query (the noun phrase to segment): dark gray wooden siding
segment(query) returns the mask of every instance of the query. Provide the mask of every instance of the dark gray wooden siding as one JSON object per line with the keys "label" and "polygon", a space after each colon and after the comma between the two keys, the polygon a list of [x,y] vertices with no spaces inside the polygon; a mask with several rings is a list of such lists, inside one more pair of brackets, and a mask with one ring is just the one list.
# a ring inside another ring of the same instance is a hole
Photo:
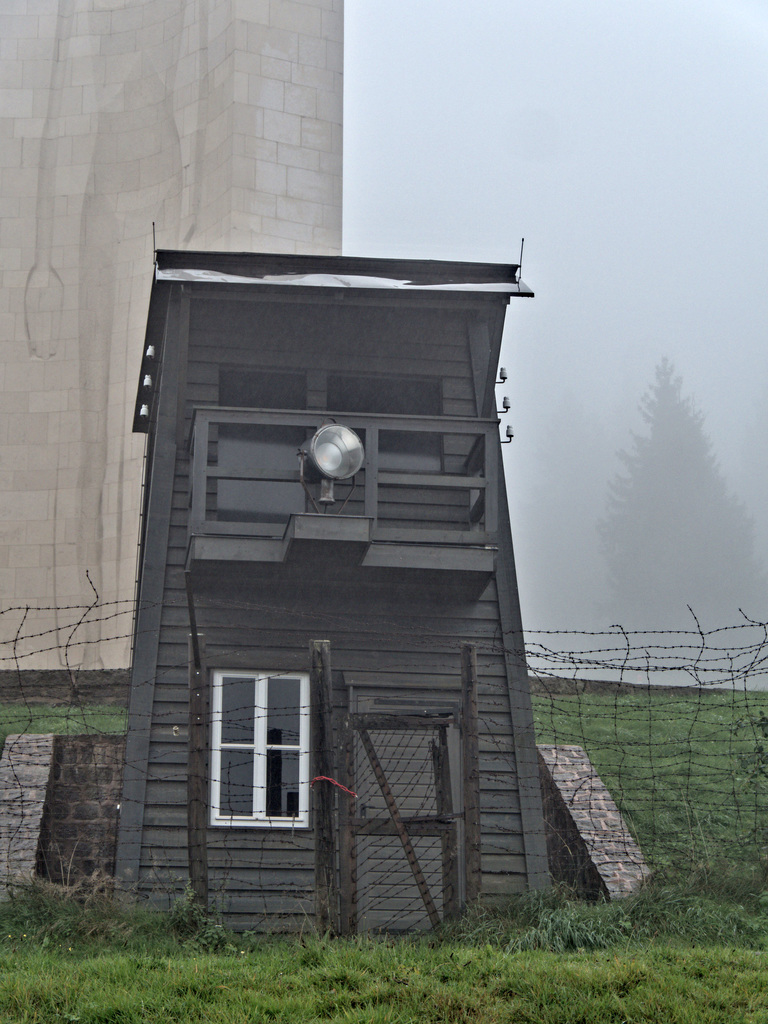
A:
{"label": "dark gray wooden siding", "polygon": [[[152,468],[157,517],[169,514],[165,524],[149,521],[143,573],[157,575],[165,558],[161,605],[157,607],[159,585],[144,587],[136,645],[129,759],[119,865],[128,880],[160,901],[182,890],[187,876],[186,759],[189,618],[184,573],[187,537],[189,459],[184,445],[194,406],[219,405],[219,365],[306,371],[320,364],[332,371],[440,378],[444,415],[479,416],[476,396],[488,390],[475,385],[467,325],[502,315],[492,305],[482,310],[457,301],[449,310],[408,298],[405,310],[386,310],[379,305],[327,304],[316,308],[302,301],[258,303],[214,298],[209,286],[186,287],[186,297],[172,303],[165,357],[172,379],[164,378],[170,393],[180,388],[173,481],[154,479],[169,470],[169,438],[158,438],[154,448],[165,458]],[[500,602],[495,578],[477,601],[455,602],[449,590],[426,589],[415,572],[413,582],[384,593],[339,568],[332,578],[314,576],[309,566],[301,588],[229,563],[194,584],[197,627],[205,636],[207,667],[307,671],[309,640],[331,640],[335,703],[345,711],[349,685],[380,687],[382,692],[458,693],[460,686],[460,643],[469,639],[478,646],[483,890],[502,894],[546,882],[546,868],[531,717],[524,666],[519,654],[519,616],[516,594],[508,591]],[[238,927],[295,927],[312,911],[314,853],[312,829],[209,828],[210,888],[217,904]],[[506,541],[501,586],[515,589],[510,540]],[[158,430],[168,435],[170,415],[160,396]],[[501,531],[510,530],[504,501]],[[174,351],[186,369],[174,369]]]}

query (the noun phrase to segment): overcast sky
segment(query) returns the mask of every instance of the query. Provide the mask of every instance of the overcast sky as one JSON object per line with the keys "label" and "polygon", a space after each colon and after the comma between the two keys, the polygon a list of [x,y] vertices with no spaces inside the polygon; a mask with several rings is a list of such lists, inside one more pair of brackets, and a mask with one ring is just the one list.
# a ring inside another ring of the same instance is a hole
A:
{"label": "overcast sky", "polygon": [[[530,505],[561,459],[573,460],[563,408],[600,425],[610,451],[629,442],[629,429],[639,427],[635,407],[661,356],[668,355],[706,417],[706,426],[730,483],[752,507],[765,502],[767,416],[757,425],[768,398],[768,131],[768,4],[763,0],[588,0],[477,0],[346,0],[345,59],[344,249],[346,254],[516,262],[525,236],[523,276],[537,298],[510,302],[502,363],[510,370],[511,421],[515,430],[508,468],[526,626],[539,612],[533,594],[535,524]],[[591,452],[584,452],[584,480],[600,480],[619,465],[590,468]],[[759,465],[763,483],[750,486]],[[763,509],[750,509],[763,526]]]}

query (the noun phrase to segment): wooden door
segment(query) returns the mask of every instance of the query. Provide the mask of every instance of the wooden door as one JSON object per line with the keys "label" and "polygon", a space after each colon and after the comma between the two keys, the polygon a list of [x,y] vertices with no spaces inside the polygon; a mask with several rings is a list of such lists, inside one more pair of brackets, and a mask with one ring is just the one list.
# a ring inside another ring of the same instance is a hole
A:
{"label": "wooden door", "polygon": [[342,928],[346,931],[408,931],[433,927],[460,906],[462,893],[458,854],[461,816],[458,725],[458,711],[448,703],[401,701],[356,697],[351,702],[353,709],[344,724],[348,771],[357,798],[348,816],[342,821],[341,866]]}

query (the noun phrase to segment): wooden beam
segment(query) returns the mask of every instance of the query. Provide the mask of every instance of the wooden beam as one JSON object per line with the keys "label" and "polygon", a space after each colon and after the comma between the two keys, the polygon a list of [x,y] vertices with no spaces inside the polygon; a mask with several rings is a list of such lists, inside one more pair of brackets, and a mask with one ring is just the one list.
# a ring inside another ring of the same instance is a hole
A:
{"label": "wooden beam", "polygon": [[528,888],[543,888],[551,885],[545,836],[539,771],[519,600],[501,446],[497,450],[499,518],[499,554],[497,578],[498,606],[503,642],[514,744],[514,754],[527,876]]}
{"label": "wooden beam", "polygon": [[394,714],[387,714],[379,712],[370,712],[348,716],[352,727],[356,729],[379,730],[431,730],[438,726],[452,724],[456,721],[455,716],[449,713],[428,714],[420,715]]}
{"label": "wooden beam", "polygon": [[480,793],[478,724],[477,694],[478,688],[476,647],[465,642],[461,647],[462,702],[463,706],[462,740],[465,822],[464,837],[466,902],[474,902],[480,894],[482,881],[481,858]]}
{"label": "wooden beam", "polygon": [[[339,930],[339,893],[336,878],[336,847],[333,814],[334,788],[329,782],[319,781],[314,791],[315,873],[315,922],[319,934],[337,934]],[[330,644],[328,640],[312,640],[310,644],[310,692],[313,778],[332,778],[334,774],[333,745],[333,710]]]}
{"label": "wooden beam", "polygon": [[[420,818],[413,818],[403,817],[402,822],[409,836],[418,836],[437,837],[442,836],[455,828],[456,820],[456,815],[442,817]],[[391,819],[377,818],[373,819],[356,817],[351,817],[350,822],[350,829],[355,835],[382,836],[392,836],[399,835]]]}
{"label": "wooden beam", "polygon": [[[441,837],[443,900],[443,919],[453,916],[458,910],[459,887],[457,847],[457,823],[455,819],[450,822],[449,828],[442,832]],[[432,747],[436,798],[436,808],[438,815],[453,818],[453,805],[446,725],[441,725],[438,730],[438,740]]]}
{"label": "wooden beam", "polygon": [[[352,814],[354,798],[342,793],[339,796],[339,872],[340,908],[340,934],[345,935],[355,934],[357,928],[357,897],[356,842]],[[354,734],[347,715],[341,729],[341,748],[342,754],[341,783],[354,792]]]}
{"label": "wooden beam", "polygon": [[195,901],[207,911],[208,905],[207,816],[208,811],[207,792],[207,740],[206,677],[204,661],[204,638],[198,634],[189,635],[189,710],[187,788],[187,819],[189,878]]}
{"label": "wooden beam", "polygon": [[[157,422],[153,429],[154,443],[153,457],[145,485],[145,502],[143,511],[140,562],[142,566],[133,635],[131,690],[115,876],[128,888],[139,882],[142,847],[142,837],[154,694],[165,581],[166,563],[177,449],[175,439],[178,363],[178,326],[179,306],[178,293],[169,294],[159,371]],[[160,334],[161,323],[155,324],[154,307],[150,318]],[[157,345],[160,337],[151,336],[150,340]]]}
{"label": "wooden beam", "polygon": [[453,474],[434,474],[409,472],[379,471],[379,484],[386,485],[406,486],[424,488],[479,489],[487,487],[487,481],[484,477]]}

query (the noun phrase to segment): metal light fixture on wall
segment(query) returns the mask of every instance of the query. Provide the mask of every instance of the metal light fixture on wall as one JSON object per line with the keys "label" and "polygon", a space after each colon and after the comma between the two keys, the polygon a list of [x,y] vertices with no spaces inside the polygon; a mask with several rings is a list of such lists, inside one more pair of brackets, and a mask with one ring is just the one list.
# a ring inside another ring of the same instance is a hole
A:
{"label": "metal light fixture on wall", "polygon": [[[365,454],[362,442],[355,432],[342,424],[330,423],[320,426],[310,441],[308,451],[300,451],[302,470],[302,483],[306,489],[304,478],[304,461],[307,456],[311,465],[320,476],[320,494],[317,503],[327,506],[335,503],[334,490],[335,481],[353,478],[362,466]],[[349,500],[349,495],[344,503]]]}

